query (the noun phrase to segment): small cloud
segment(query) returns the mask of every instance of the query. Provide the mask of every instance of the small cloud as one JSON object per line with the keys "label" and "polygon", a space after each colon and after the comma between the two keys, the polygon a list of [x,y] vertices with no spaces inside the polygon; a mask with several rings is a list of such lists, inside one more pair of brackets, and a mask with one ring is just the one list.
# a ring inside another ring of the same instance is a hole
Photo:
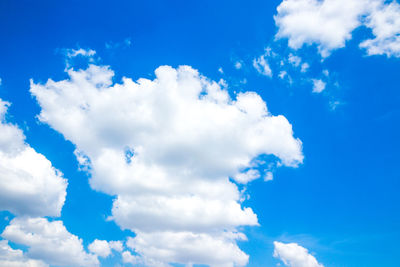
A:
{"label": "small cloud", "polygon": [[271,172],[267,172],[264,178],[264,180],[265,182],[270,181],[274,180],[273,179],[273,173]]}
{"label": "small cloud", "polygon": [[301,63],[302,59],[301,61],[301,58],[292,54],[289,54],[288,59],[289,63],[296,67],[298,67]]}
{"label": "small cloud", "polygon": [[222,68],[223,67],[219,67],[218,70],[219,73],[223,74],[224,72]]}
{"label": "small cloud", "polygon": [[280,71],[279,75],[277,76],[281,79],[284,79],[287,75],[287,71]]}
{"label": "small cloud", "polygon": [[312,79],[313,84],[313,88],[312,92],[317,93],[321,93],[324,89],[325,91],[326,83],[319,79]]}
{"label": "small cloud", "polygon": [[253,65],[256,70],[261,74],[270,77],[272,77],[272,71],[267,61],[266,60],[264,55],[263,55],[258,58],[255,58],[253,61]]}
{"label": "small cloud", "polygon": [[329,75],[329,71],[326,69],[325,68],[322,72],[327,78]]}
{"label": "small cloud", "polygon": [[234,65],[235,69],[239,70],[240,69],[243,67],[242,63],[240,61],[236,61]]}
{"label": "small cloud", "polygon": [[340,101],[336,100],[334,101],[330,101],[329,104],[330,108],[332,111],[336,110],[338,106],[342,105],[342,103]]}
{"label": "small cloud", "polygon": [[95,55],[96,53],[97,52],[91,49],[85,49],[81,48],[79,49],[66,49],[66,56],[69,58],[73,58],[79,56],[87,57],[91,57]]}
{"label": "small cloud", "polygon": [[301,67],[301,71],[302,73],[306,72],[309,68],[310,67],[308,63],[307,64],[306,62],[302,64]]}

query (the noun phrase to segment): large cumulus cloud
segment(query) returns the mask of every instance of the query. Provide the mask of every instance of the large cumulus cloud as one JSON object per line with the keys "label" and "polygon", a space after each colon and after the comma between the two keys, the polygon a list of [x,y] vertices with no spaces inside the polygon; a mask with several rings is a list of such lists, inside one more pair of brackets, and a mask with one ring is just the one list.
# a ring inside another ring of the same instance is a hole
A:
{"label": "large cumulus cloud", "polygon": [[[148,265],[160,265],[172,262],[187,264],[207,264],[213,266],[243,266],[248,262],[248,256],[238,248],[236,241],[246,239],[238,230],[239,226],[258,225],[257,217],[250,207],[243,207],[241,192],[232,180],[266,163],[255,159],[261,155],[275,155],[279,165],[296,166],[303,161],[300,140],[293,137],[292,126],[283,115],[274,116],[269,112],[265,103],[258,94],[252,92],[240,93],[232,98],[225,88],[201,75],[190,66],[182,66],[176,69],[168,66],[158,67],[155,80],[123,78],[121,84],[113,84],[114,73],[109,67],[90,65],[86,70],[67,69],[69,78],[61,81],[48,80],[45,84],[37,84],[32,81],[30,91],[36,98],[41,108],[40,119],[62,134],[76,146],[77,159],[91,175],[90,182],[93,189],[115,196],[111,216],[122,228],[133,230],[136,234],[127,244],[138,257]],[[241,183],[245,183],[259,176],[249,179],[237,179]]]}

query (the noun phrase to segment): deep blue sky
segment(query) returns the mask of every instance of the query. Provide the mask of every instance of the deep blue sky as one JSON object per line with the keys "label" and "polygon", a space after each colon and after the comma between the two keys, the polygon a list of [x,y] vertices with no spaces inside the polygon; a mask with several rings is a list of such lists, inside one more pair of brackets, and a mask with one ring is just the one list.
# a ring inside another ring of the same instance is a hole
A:
{"label": "deep blue sky", "polygon": [[[212,80],[226,79],[231,91],[255,91],[262,96],[272,114],[282,114],[292,123],[295,136],[303,141],[304,163],[297,168],[277,168],[272,182],[255,181],[247,186],[251,197],[246,203],[258,216],[261,226],[244,229],[249,241],[240,243],[241,248],[250,255],[249,266],[274,266],[278,261],[272,257],[273,249],[272,241],[295,242],[315,253],[318,260],[326,266],[366,267],[371,266],[398,266],[400,230],[400,174],[399,170],[400,100],[399,81],[400,59],[383,56],[367,56],[358,47],[359,39],[370,34],[365,29],[357,30],[345,48],[336,51],[321,64],[314,48],[301,50],[301,56],[315,62],[308,75],[318,75],[322,69],[328,69],[337,85],[329,84],[322,94],[311,94],[311,84],[304,81],[304,76],[296,78],[291,85],[275,77],[271,78],[260,75],[252,66],[252,59],[263,53],[265,46],[272,46],[284,56],[291,52],[285,40],[274,42],[274,36],[277,30],[273,18],[280,1],[89,1],[17,1],[5,0],[0,2],[0,76],[2,80],[0,98],[12,103],[7,119],[23,128],[29,144],[48,159],[69,178],[68,194],[61,218],[69,231],[81,237],[86,245],[96,238],[111,240],[124,239],[130,232],[120,230],[114,223],[105,221],[111,210],[112,197],[90,190],[86,173],[77,171],[77,164],[73,154],[74,147],[58,133],[34,118],[41,110],[29,92],[29,79],[44,83],[49,77],[57,81],[66,77],[64,49],[76,48],[92,49],[97,52],[97,63],[111,66],[116,74],[115,81],[119,83],[121,76],[154,78],[154,69],[161,65],[190,65]],[[340,101],[340,105],[333,111],[328,104],[332,99]],[[234,63],[238,60],[243,61],[244,68],[236,71]],[[1,220],[1,231],[8,222]],[[131,42],[131,46],[123,45],[128,38]],[[110,49],[105,47],[107,43],[115,46]],[[220,67],[224,70],[223,75],[217,71]],[[247,84],[239,83],[245,77]],[[2,217],[11,215],[3,211]]]}

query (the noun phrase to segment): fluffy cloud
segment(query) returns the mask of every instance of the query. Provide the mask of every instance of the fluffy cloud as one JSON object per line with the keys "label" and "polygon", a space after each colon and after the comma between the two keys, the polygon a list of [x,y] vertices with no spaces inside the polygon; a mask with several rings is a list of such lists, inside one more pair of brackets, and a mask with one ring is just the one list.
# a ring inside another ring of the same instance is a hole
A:
{"label": "fluffy cloud", "polygon": [[138,253],[144,256],[142,260],[146,265],[154,265],[161,266],[167,262],[178,262],[190,264],[195,263],[200,264],[204,264],[217,267],[240,266],[246,265],[249,257],[235,244],[235,240],[246,240],[245,235],[238,233],[204,233],[182,232],[154,232],[150,233],[138,232],[136,238],[129,238],[127,242],[127,246],[133,249]]}
{"label": "fluffy cloud", "polygon": [[308,250],[301,246],[295,243],[287,243],[287,244],[275,241],[274,244],[275,249],[274,250],[274,257],[279,258],[286,266],[293,267],[323,267],[323,265],[318,262],[315,257],[309,254]]}
{"label": "fluffy cloud", "polygon": [[97,240],[97,239],[88,246],[89,251],[101,257],[105,258],[112,254],[112,250],[114,250],[118,252],[122,252],[123,249],[123,245],[121,241],[113,241]]}
{"label": "fluffy cloud", "polygon": [[59,216],[66,197],[66,193],[67,181],[62,178],[62,174],[52,166],[51,162],[24,142],[25,137],[20,129],[16,126],[5,122],[5,116],[9,103],[0,100],[0,210],[8,210],[17,215],[42,216]]}
{"label": "fluffy cloud", "polygon": [[359,47],[367,49],[367,53],[370,55],[385,55],[389,56],[400,57],[400,6],[397,2],[393,1],[392,3],[385,5],[383,3],[377,6],[374,12],[370,13],[367,18],[366,26],[372,29],[373,34],[375,38],[366,40],[361,43]]}
{"label": "fluffy cloud", "polygon": [[255,58],[253,61],[253,65],[254,67],[260,74],[271,77],[272,75],[272,71],[266,59],[265,60],[265,55],[263,55],[258,58]]}
{"label": "fluffy cloud", "polygon": [[[300,140],[293,137],[292,127],[285,117],[271,115],[264,101],[256,93],[248,92],[236,95],[234,100],[218,83],[209,80],[187,65],[176,69],[166,66],[158,67],[155,80],[140,79],[136,82],[124,77],[121,84],[112,84],[113,72],[108,67],[91,65],[85,70],[68,70],[69,79],[57,82],[50,79],[46,84],[31,83],[31,91],[41,106],[40,120],[61,133],[77,147],[77,157],[91,174],[90,183],[92,188],[116,196],[112,207],[112,217],[122,228],[133,230],[137,234],[129,243],[134,252],[135,262],[139,256],[148,265],[158,265],[173,262],[188,264],[200,263],[215,266],[241,266],[247,263],[248,256],[238,248],[236,241],[243,238],[236,230],[238,226],[258,224],[257,217],[251,209],[241,205],[241,194],[230,178],[245,182],[255,179],[254,175],[240,176],[239,174],[258,167],[255,158],[262,154],[273,155],[279,160],[279,165],[296,166],[303,161]],[[127,259],[134,259],[125,253]]]}
{"label": "fluffy cloud", "polygon": [[28,247],[27,256],[33,259],[41,260],[52,265],[61,266],[96,266],[100,263],[95,255],[86,253],[83,248],[82,241],[76,236],[69,233],[61,221],[54,221],[50,222],[44,218],[32,218],[23,217],[19,218],[14,218],[1,235],[2,237],[15,243],[21,244]]}
{"label": "fluffy cloud", "polygon": [[48,265],[41,261],[37,260],[33,260],[28,258],[24,255],[22,250],[17,249],[13,249],[8,245],[8,241],[6,240],[0,240],[0,264],[1,266],[12,267],[19,267],[23,266],[30,267],[47,267]]}
{"label": "fluffy cloud", "polygon": [[94,56],[96,53],[96,51],[90,49],[86,50],[81,48],[79,49],[67,49],[66,52],[66,56],[69,58],[78,57],[76,56],[90,57]]}
{"label": "fluffy cloud", "polygon": [[313,86],[313,90],[311,90],[315,93],[321,93],[324,89],[325,91],[326,84],[325,82],[319,79],[312,79]]}
{"label": "fluffy cloud", "polygon": [[346,42],[352,38],[352,31],[358,27],[363,25],[371,29],[375,38],[361,43],[361,47],[366,48],[369,54],[385,54],[389,56],[400,56],[400,40],[398,36],[400,32],[400,10],[399,5],[394,1],[388,5],[382,0],[324,0],[320,1],[316,0],[285,0],[277,7],[277,14],[274,18],[276,24],[279,29],[276,38],[287,38],[291,48],[296,49],[300,48],[305,44],[316,44],[322,57],[328,57],[333,50],[344,47]]}

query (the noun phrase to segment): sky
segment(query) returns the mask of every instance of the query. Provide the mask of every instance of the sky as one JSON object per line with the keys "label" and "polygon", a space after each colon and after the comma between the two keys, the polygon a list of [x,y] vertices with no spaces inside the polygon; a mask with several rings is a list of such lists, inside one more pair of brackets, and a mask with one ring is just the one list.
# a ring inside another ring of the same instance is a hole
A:
{"label": "sky", "polygon": [[0,4],[0,162],[0,266],[134,266],[165,267],[169,266],[254,267],[284,266],[295,267],[398,267],[400,229],[400,173],[398,169],[400,142],[399,72],[400,68],[400,3],[396,1],[373,0],[173,1],[23,1],[2,0]]}

